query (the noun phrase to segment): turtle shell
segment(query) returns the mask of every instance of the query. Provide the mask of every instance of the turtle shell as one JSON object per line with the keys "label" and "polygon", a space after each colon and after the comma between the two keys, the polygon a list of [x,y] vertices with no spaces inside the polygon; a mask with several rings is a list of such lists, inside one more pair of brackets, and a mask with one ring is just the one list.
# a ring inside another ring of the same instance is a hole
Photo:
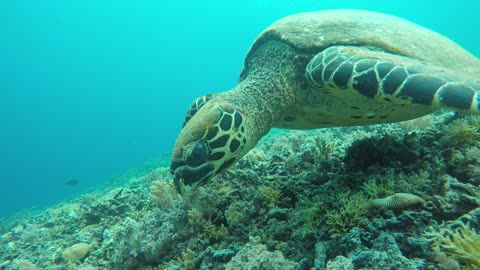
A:
{"label": "turtle shell", "polygon": [[275,22],[262,32],[248,51],[240,78],[244,78],[248,73],[249,58],[257,49],[272,40],[282,41],[290,45],[297,50],[299,54],[314,55],[330,46],[339,45],[364,46],[372,47],[390,53],[404,56],[423,61],[461,73],[461,77],[474,77],[474,73],[479,71],[480,61],[455,43],[447,38],[430,30],[400,18],[370,11],[352,10],[330,10],[326,11],[300,13],[285,17]]}

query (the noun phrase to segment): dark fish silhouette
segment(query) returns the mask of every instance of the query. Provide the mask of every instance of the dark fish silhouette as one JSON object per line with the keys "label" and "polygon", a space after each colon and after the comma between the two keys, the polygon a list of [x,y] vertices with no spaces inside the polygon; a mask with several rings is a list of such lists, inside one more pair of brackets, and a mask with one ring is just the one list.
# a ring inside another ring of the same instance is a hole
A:
{"label": "dark fish silhouette", "polygon": [[69,185],[73,186],[79,183],[79,180],[75,178],[72,178],[68,180],[64,183],[67,185]]}

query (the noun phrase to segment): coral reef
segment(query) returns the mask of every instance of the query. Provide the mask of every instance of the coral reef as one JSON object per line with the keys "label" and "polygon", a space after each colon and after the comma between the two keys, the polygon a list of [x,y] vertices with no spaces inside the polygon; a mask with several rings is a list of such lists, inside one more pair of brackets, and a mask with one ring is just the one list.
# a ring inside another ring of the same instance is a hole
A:
{"label": "coral reef", "polygon": [[299,131],[272,130],[255,148],[233,166],[208,183],[183,197],[176,193],[168,167],[161,165],[153,169],[128,172],[127,181],[115,181],[112,185],[40,212],[0,220],[0,270],[27,269],[124,269],[128,270],[191,269],[416,269],[475,269],[479,267],[480,189],[480,149],[479,139],[480,117],[459,118],[451,113],[439,113],[408,122],[362,127]]}

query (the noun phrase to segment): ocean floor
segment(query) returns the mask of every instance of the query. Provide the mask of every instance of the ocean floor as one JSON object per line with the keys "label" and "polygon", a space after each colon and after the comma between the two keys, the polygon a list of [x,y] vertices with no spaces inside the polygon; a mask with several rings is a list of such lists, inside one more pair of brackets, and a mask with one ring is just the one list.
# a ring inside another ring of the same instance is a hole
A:
{"label": "ocean floor", "polygon": [[295,131],[272,130],[260,143],[235,165],[187,197],[181,197],[175,192],[168,167],[159,167],[144,175],[132,176],[126,183],[87,194],[37,213],[20,216],[0,222],[0,269],[13,270],[42,269],[126,269],[338,269],[480,269],[480,116],[462,118],[450,113],[440,113],[408,122],[364,127]]}

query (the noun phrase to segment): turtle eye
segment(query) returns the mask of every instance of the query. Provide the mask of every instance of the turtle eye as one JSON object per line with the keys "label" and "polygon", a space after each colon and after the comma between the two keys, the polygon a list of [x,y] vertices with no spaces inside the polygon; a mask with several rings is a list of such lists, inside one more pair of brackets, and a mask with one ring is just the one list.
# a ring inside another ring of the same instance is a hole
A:
{"label": "turtle eye", "polygon": [[183,155],[182,155],[184,162],[188,165],[193,167],[197,167],[207,162],[211,152],[205,139],[201,139],[201,140],[194,142],[192,142],[184,146]]}

